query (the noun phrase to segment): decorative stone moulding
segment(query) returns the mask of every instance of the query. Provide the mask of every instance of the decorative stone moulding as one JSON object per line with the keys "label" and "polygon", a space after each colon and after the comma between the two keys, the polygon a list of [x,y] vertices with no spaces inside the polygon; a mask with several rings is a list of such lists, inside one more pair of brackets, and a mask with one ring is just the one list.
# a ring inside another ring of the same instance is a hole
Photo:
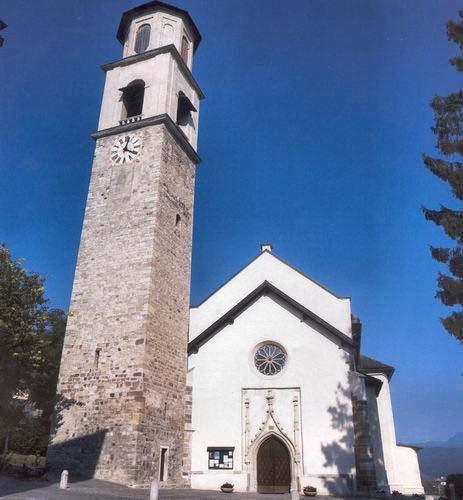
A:
{"label": "decorative stone moulding", "polygon": [[139,121],[143,119],[143,115],[136,115],[138,116],[133,116],[120,120],[119,119],[119,124],[122,125],[124,125],[132,123]]}

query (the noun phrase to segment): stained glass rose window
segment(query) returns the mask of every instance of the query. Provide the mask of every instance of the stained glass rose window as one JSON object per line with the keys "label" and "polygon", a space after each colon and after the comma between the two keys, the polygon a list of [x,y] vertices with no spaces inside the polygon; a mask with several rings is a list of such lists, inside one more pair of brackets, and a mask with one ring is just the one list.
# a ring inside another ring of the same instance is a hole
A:
{"label": "stained glass rose window", "polygon": [[274,375],[280,372],[283,368],[286,362],[286,354],[282,348],[279,345],[271,343],[265,343],[258,348],[254,356],[254,362],[257,369],[264,375]]}

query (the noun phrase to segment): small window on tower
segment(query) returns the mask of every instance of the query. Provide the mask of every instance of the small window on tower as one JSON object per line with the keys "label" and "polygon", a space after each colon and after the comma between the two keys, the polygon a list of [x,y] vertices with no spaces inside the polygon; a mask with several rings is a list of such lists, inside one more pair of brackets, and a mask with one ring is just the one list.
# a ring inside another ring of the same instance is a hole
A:
{"label": "small window on tower", "polygon": [[148,47],[150,39],[150,34],[151,28],[149,24],[142,24],[138,30],[136,35],[135,46],[134,51],[138,54],[146,51]]}
{"label": "small window on tower", "polygon": [[123,109],[122,119],[128,118],[136,116],[141,115],[143,110],[143,105],[145,85],[142,80],[135,80],[126,87],[121,89],[122,93]]}
{"label": "small window on tower", "polygon": [[94,364],[94,368],[97,369],[99,368],[99,364],[100,356],[101,349],[97,348],[95,351]]}
{"label": "small window on tower", "polygon": [[167,480],[168,476],[168,448],[161,447],[161,451],[160,462],[159,479],[161,482],[165,482]]}
{"label": "small window on tower", "polygon": [[187,63],[188,65],[188,57],[189,47],[189,43],[186,37],[184,36],[182,37],[181,52],[181,56],[186,65]]}

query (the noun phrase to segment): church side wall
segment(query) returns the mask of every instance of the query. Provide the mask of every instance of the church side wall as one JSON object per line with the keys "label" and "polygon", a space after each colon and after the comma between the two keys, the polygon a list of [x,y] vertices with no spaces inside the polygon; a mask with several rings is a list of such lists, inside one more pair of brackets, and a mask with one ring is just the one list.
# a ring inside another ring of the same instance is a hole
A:
{"label": "church side wall", "polygon": [[370,427],[371,445],[372,443],[374,462],[375,466],[377,487],[379,490],[388,492],[388,483],[384,461],[383,446],[381,436],[381,429],[378,411],[377,398],[374,386],[367,386],[367,392],[368,410]]}
{"label": "church side wall", "polygon": [[384,462],[389,488],[391,492],[395,490],[406,494],[419,493],[423,493],[417,456],[416,452],[411,448],[403,446],[397,446],[389,382],[388,378],[383,374],[375,374],[374,377],[382,381],[383,385],[377,399],[377,403],[383,450]]}
{"label": "church side wall", "polygon": [[[355,470],[353,443],[352,409],[348,376],[349,369],[347,353],[315,324],[302,321],[301,315],[276,297],[262,296],[200,348],[198,353],[189,356],[189,367],[193,373],[192,465],[191,484],[193,488],[217,489],[226,480],[234,484],[237,491],[255,490],[255,445],[262,437],[262,432],[272,431],[288,442],[295,463],[293,472],[298,475],[299,487],[309,483],[316,486],[320,493],[347,493]],[[288,355],[285,368],[276,376],[264,376],[255,369],[253,358],[256,346],[265,341],[273,341],[282,344]],[[235,447],[233,470],[209,470],[207,447]],[[275,421],[266,421],[269,409],[268,394],[270,389]],[[245,400],[249,401],[249,430],[246,434]],[[296,431],[295,422],[299,420],[300,430]]]}
{"label": "church side wall", "polygon": [[381,390],[377,398],[377,403],[379,422],[383,449],[384,465],[386,472],[387,480],[391,490],[395,489],[396,477],[396,468],[394,452],[395,452],[396,442],[395,430],[389,384],[387,376],[383,374],[377,374],[373,376],[382,382]]}
{"label": "church side wall", "polygon": [[405,495],[420,494],[424,494],[424,489],[422,484],[417,453],[413,448],[402,446],[396,446],[395,453],[397,468],[400,472],[397,479],[401,482],[396,489],[401,493]]}

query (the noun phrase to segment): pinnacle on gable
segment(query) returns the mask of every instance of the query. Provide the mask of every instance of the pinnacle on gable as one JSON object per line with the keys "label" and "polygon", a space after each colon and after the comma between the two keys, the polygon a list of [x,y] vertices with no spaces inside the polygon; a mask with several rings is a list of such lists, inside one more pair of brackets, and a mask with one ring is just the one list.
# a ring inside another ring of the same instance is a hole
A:
{"label": "pinnacle on gable", "polygon": [[261,252],[267,251],[271,253],[273,248],[271,243],[261,243],[260,246]]}

